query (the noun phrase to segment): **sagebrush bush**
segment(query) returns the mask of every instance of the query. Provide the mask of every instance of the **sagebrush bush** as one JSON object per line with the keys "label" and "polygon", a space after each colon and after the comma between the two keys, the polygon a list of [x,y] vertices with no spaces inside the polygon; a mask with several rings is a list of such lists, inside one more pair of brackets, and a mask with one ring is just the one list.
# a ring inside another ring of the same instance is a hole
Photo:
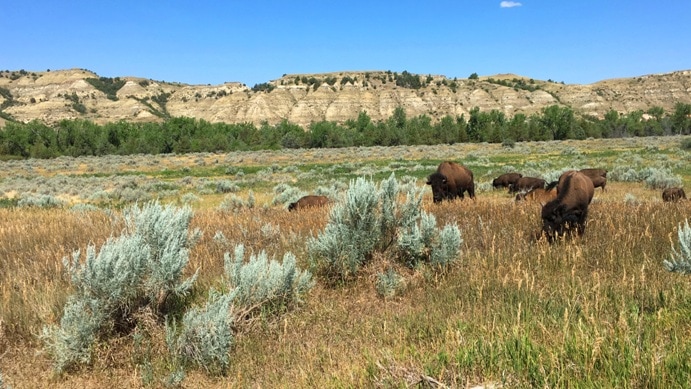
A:
{"label": "sagebrush bush", "polygon": [[646,186],[652,189],[662,189],[681,186],[682,181],[680,177],[672,173],[669,169],[646,168],[639,174],[644,181]]}
{"label": "sagebrush bush", "polygon": [[385,298],[394,296],[399,293],[404,289],[406,285],[405,278],[392,269],[390,268],[382,273],[378,273],[375,283],[375,289],[380,296]]}
{"label": "sagebrush bush", "polygon": [[221,180],[223,181],[218,181],[216,184],[216,193],[227,193],[236,192],[240,190],[239,186],[235,183],[231,181],[227,180]]}
{"label": "sagebrush bush", "polygon": [[241,309],[253,309],[257,307],[280,308],[297,304],[306,293],[313,287],[314,283],[310,272],[300,270],[296,264],[296,257],[290,252],[284,254],[282,262],[270,259],[264,250],[257,254],[252,254],[245,261],[245,245],[236,245],[233,255],[226,253],[224,257],[224,265],[227,284],[234,294],[233,304]]}
{"label": "sagebrush bush", "polygon": [[677,251],[673,246],[670,260],[666,260],[662,263],[668,271],[684,274],[691,274],[691,228],[687,219],[683,225],[679,225],[678,231],[679,251]]}
{"label": "sagebrush bush", "polygon": [[64,201],[54,196],[45,194],[39,195],[32,195],[22,196],[19,200],[17,204],[20,207],[28,207],[51,208],[56,208],[61,207],[65,205]]}
{"label": "sagebrush bush", "polygon": [[212,374],[223,374],[229,366],[230,359],[229,354],[234,339],[232,330],[233,320],[231,309],[235,293],[221,294],[211,289],[208,299],[203,308],[194,308],[187,311],[182,318],[180,329],[178,329],[175,320],[166,324],[166,340],[169,351],[174,357],[178,359],[182,367],[194,366],[203,369]]}
{"label": "sagebrush bush", "polygon": [[377,189],[373,182],[360,177],[352,181],[343,201],[339,202],[332,208],[328,222],[323,232],[316,237],[308,238],[307,246],[314,265],[329,278],[334,277],[344,279],[354,275],[374,250],[375,246],[380,242],[381,232],[379,204],[379,197]]}
{"label": "sagebrush bush", "polygon": [[150,255],[147,259],[146,267],[147,275],[145,285],[145,292],[150,301],[156,301],[158,305],[153,308],[156,313],[165,314],[162,310],[166,299],[171,294],[178,296],[183,296],[187,294],[194,282],[198,273],[184,281],[180,280],[189,261],[189,250],[197,243],[201,236],[201,230],[188,231],[194,212],[188,207],[178,208],[172,205],[163,205],[155,200],[140,207],[136,204],[123,210],[123,215],[129,232],[134,235],[141,236],[146,244],[150,249]]}
{"label": "sagebrush bush", "polygon": [[109,239],[97,254],[94,246],[88,246],[85,261],[81,263],[79,250],[75,251],[71,260],[63,259],[72,283],[75,288],[75,293],[69,297],[64,307],[60,325],[49,325],[44,327],[41,336],[48,352],[53,358],[56,371],[61,372],[91,361],[93,347],[100,336],[111,331],[117,324],[126,322],[125,312],[132,312],[136,307],[141,291],[139,287],[145,274],[145,263],[150,251],[140,236],[125,236]]}
{"label": "sagebrush bush", "polygon": [[233,340],[233,328],[241,326],[243,321],[249,319],[255,311],[276,312],[299,303],[304,295],[314,286],[310,272],[297,269],[295,256],[291,253],[286,253],[280,263],[268,257],[264,251],[245,259],[245,245],[236,245],[233,255],[226,253],[224,258],[226,294],[211,290],[208,300],[201,309],[193,308],[184,314],[180,327],[173,321],[166,325],[166,338],[170,352],[180,361],[182,366],[194,366],[205,369],[209,374],[223,374],[229,365],[231,348]]}
{"label": "sagebrush bush", "polygon": [[54,367],[59,373],[90,361],[93,347],[98,339],[115,331],[126,331],[136,325],[133,315],[140,307],[149,306],[159,315],[166,315],[170,295],[183,296],[189,291],[196,278],[196,274],[182,282],[182,274],[188,262],[189,246],[195,242],[199,232],[189,234],[188,229],[192,213],[189,208],[177,209],[154,202],[145,205],[141,208],[135,205],[122,211],[127,227],[123,236],[108,239],[97,253],[94,245],[88,246],[83,262],[79,249],[74,252],[71,259],[64,258],[63,262],[75,291],[68,299],[59,325],[48,325],[43,328],[42,337],[47,350],[54,360]]}
{"label": "sagebrush bush", "polygon": [[[421,211],[422,188],[407,185],[401,186],[393,174],[377,187],[373,182],[360,177],[352,182],[342,201],[337,202],[331,211],[328,222],[321,234],[308,240],[307,247],[313,266],[329,281],[341,281],[353,277],[362,265],[371,259],[376,252],[387,253],[407,266],[413,267],[421,262],[432,263],[436,265],[446,265],[458,257],[461,239],[459,229],[454,226],[446,226],[441,233],[437,229],[435,216]],[[405,201],[398,199],[405,188]]]}

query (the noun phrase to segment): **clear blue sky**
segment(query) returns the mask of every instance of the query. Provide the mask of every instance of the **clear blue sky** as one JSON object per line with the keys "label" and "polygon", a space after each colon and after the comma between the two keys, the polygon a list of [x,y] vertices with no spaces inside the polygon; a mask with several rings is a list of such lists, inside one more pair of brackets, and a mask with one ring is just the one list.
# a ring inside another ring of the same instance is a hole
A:
{"label": "clear blue sky", "polygon": [[279,78],[284,74],[384,70],[467,78],[470,74],[489,75],[512,73],[537,79],[584,84],[610,78],[627,77],[691,69],[691,0],[640,1],[598,0],[522,0],[503,2],[499,0],[413,1],[246,0],[194,1],[122,0],[118,1],[0,0],[0,70],[42,71],[84,67],[104,77],[133,76],[192,84],[218,84],[235,81],[251,86]]}

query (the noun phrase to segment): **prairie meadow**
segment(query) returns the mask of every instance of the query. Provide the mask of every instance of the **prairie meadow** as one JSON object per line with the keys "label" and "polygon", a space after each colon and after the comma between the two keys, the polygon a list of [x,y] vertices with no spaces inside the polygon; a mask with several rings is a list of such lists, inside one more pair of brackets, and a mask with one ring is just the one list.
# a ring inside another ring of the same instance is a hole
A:
{"label": "prairie meadow", "polygon": [[[12,388],[199,387],[459,387],[611,387],[652,388],[687,387],[691,381],[691,277],[667,271],[663,264],[679,246],[678,231],[691,214],[690,201],[662,202],[662,187],[691,185],[691,153],[681,146],[688,136],[517,143],[511,148],[496,144],[477,144],[247,152],[223,154],[148,155],[0,161],[0,325],[0,383]],[[189,299],[198,302],[224,277],[224,256],[240,243],[254,253],[263,251],[275,259],[293,252],[301,269],[312,269],[306,242],[321,233],[329,221],[331,206],[288,212],[287,204],[303,194],[320,193],[336,201],[358,176],[377,182],[393,176],[401,182],[424,190],[421,207],[441,224],[457,224],[462,240],[458,259],[442,270],[424,265],[411,268],[395,263],[388,252],[374,254],[350,280],[332,283],[313,273],[314,285],[294,309],[262,312],[237,327],[224,374],[210,374],[202,368],[188,369],[183,380],[170,380],[175,367],[170,357],[163,324],[151,317],[142,318],[135,328],[97,341],[91,362],[68,372],[57,374],[39,336],[44,326],[59,323],[68,298],[75,291],[62,259],[92,246],[97,248],[126,229],[118,214],[130,204],[154,201],[194,210],[190,227],[202,231],[199,240],[190,250],[186,276],[199,272]],[[584,236],[549,243],[534,238],[541,225],[539,203],[518,202],[504,189],[492,189],[491,179],[512,170],[553,182],[565,169],[602,168],[609,170],[606,190],[596,189]],[[475,173],[476,198],[434,204],[426,179],[444,159],[464,164]],[[382,295],[376,280],[391,269],[400,277],[395,292]]]}

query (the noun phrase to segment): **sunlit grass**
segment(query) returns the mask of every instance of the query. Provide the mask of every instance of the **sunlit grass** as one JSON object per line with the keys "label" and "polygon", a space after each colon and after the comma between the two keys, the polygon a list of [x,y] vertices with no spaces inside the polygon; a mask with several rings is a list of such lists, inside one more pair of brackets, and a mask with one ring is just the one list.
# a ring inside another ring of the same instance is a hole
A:
{"label": "sunlit grass", "polygon": [[[476,199],[433,205],[427,192],[422,206],[437,217],[438,226],[457,222],[463,238],[460,261],[442,272],[427,268],[400,270],[407,283],[403,293],[386,299],[378,296],[374,284],[386,258],[376,256],[352,283],[329,288],[319,281],[300,308],[277,318],[268,316],[238,333],[227,377],[209,377],[198,371],[188,372],[184,387],[410,387],[426,375],[455,388],[488,383],[514,387],[685,387],[691,380],[691,320],[690,278],[667,272],[662,265],[676,242],[678,225],[691,215],[691,203],[663,204],[658,192],[638,183],[609,182],[606,191],[596,190],[585,236],[552,244],[532,239],[540,227],[540,204],[518,204],[503,190],[481,192]],[[44,324],[58,321],[70,290],[61,259],[91,243],[99,247],[108,237],[120,235],[123,225],[109,211],[77,212],[64,209],[9,209],[0,209],[0,372],[11,387],[117,387],[160,386],[170,372],[160,325],[153,323],[142,330],[151,331],[150,344],[136,343],[133,333],[100,343],[94,365],[64,377],[54,377],[36,336]],[[227,193],[200,194],[191,227],[203,230],[201,241],[190,251],[189,273],[200,270],[193,297],[200,302],[211,287],[219,287],[224,254],[237,244],[278,257],[289,251],[295,254],[301,267],[309,266],[305,242],[325,226],[329,208],[290,213],[281,205],[271,206],[273,181],[244,187],[232,194],[246,200],[252,189],[256,206],[232,211],[219,209]],[[621,156],[604,150],[602,142],[569,143],[580,149],[590,148],[605,165]],[[297,181],[290,183],[309,192],[319,180]],[[480,177],[485,178],[502,168],[492,163]],[[505,151],[487,144],[490,157]],[[281,153],[280,163],[296,163]],[[434,165],[435,158],[416,162]],[[181,204],[180,196],[165,200]],[[482,147],[473,145],[472,152],[481,153]],[[276,163],[266,156],[266,167]],[[336,151],[334,160],[346,158]],[[313,150],[302,157],[315,158]],[[572,163],[564,156],[562,166]]]}

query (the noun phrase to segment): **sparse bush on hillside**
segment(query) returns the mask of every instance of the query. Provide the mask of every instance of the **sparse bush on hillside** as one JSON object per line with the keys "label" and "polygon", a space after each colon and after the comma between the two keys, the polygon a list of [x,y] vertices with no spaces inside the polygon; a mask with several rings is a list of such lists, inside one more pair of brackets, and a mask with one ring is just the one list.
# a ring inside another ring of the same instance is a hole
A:
{"label": "sparse bush on hillside", "polygon": [[663,264],[668,271],[684,274],[691,274],[691,227],[687,219],[683,225],[679,225],[678,231],[679,251],[677,251],[673,246],[672,250],[671,259],[663,261]]}
{"label": "sparse bush on hillside", "polygon": [[119,100],[116,93],[125,85],[126,81],[121,79],[118,77],[113,78],[103,77],[97,78],[86,78],[85,81],[92,85],[96,89],[104,93],[108,99],[115,101]]}

